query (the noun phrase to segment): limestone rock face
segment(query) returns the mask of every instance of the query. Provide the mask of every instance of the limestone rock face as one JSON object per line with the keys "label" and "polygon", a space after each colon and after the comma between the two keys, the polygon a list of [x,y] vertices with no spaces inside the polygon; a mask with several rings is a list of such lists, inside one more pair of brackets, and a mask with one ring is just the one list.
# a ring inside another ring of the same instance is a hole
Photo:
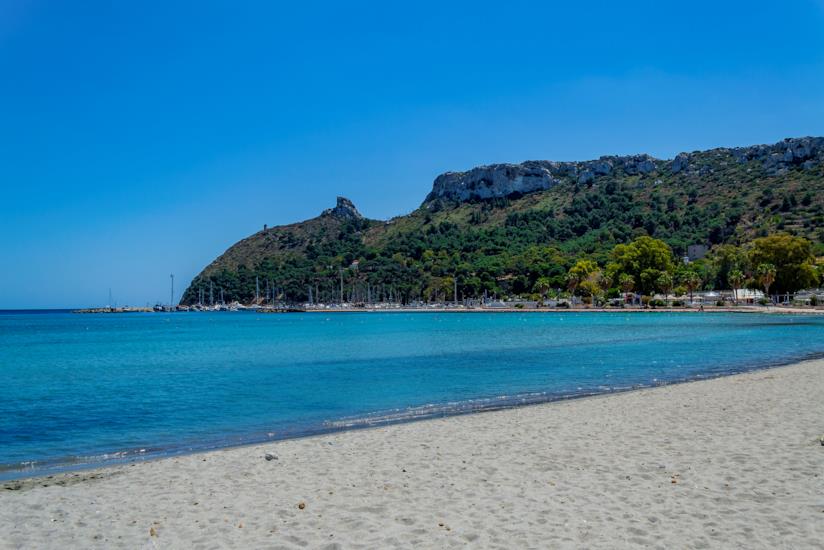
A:
{"label": "limestone rock face", "polygon": [[576,162],[530,161],[519,164],[499,164],[477,167],[465,172],[448,172],[437,177],[423,205],[429,208],[442,201],[456,203],[514,196],[548,189],[563,182],[581,185],[596,185],[613,177],[624,175],[642,178],[651,177],[666,173],[703,177],[713,173],[713,159],[722,156],[740,162],[758,161],[767,175],[774,176],[785,174],[790,168],[799,167],[808,170],[814,169],[824,163],[824,137],[789,138],[771,145],[760,145],[736,148],[724,148],[692,153],[680,153],[672,161],[662,161],[645,154],[626,156],[603,156],[596,160]]}
{"label": "limestone rock face", "polygon": [[656,171],[661,162],[647,155],[636,155],[629,157],[609,156],[590,161],[575,162],[529,161],[519,164],[499,164],[477,167],[465,172],[448,172],[437,177],[434,182],[432,190],[425,200],[423,205],[430,206],[440,200],[452,202],[462,202],[512,196],[549,189],[567,179],[582,185],[596,184],[598,178],[611,176],[617,168],[628,174],[640,174],[645,175]]}
{"label": "limestone rock face", "polygon": [[578,179],[578,184],[588,184],[593,182],[595,178],[594,172],[589,170],[584,170],[580,175]]}
{"label": "limestone rock face", "polygon": [[561,182],[551,170],[553,163],[542,161],[517,164],[499,164],[474,168],[466,172],[448,172],[437,177],[434,182],[432,191],[427,198],[426,202],[442,199],[460,202],[509,196],[518,193],[523,194],[535,191],[548,189]]}
{"label": "limestone rock face", "polygon": [[676,157],[672,162],[671,166],[671,170],[673,174],[688,170],[690,159],[689,154],[683,153],[679,153]]}
{"label": "limestone rock face", "polygon": [[593,172],[598,175],[606,175],[611,173],[613,169],[613,163],[609,160],[603,158],[598,160],[591,163],[591,167]]}
{"label": "limestone rock face", "polygon": [[[767,175],[775,176],[784,174],[792,167],[799,166],[807,170],[812,169],[824,162],[824,137],[804,137],[800,138],[789,138],[775,144],[733,148],[723,148],[711,151],[731,155],[737,162],[744,163],[755,161],[759,162]],[[705,166],[693,166],[693,160],[694,154],[681,153],[670,163],[670,169],[673,174],[686,173],[705,175],[711,171]]]}
{"label": "limestone rock face", "polygon": [[347,198],[339,196],[338,195],[335,207],[323,211],[321,215],[334,217],[343,220],[349,220],[362,219],[363,217],[351,201]]}
{"label": "limestone rock face", "polygon": [[761,161],[762,166],[768,175],[779,175],[785,173],[790,168],[796,165],[800,165],[805,169],[811,169],[824,161],[824,137],[803,137],[801,138],[790,138],[771,145],[760,145],[729,149],[733,156],[740,162],[748,162],[754,160]]}
{"label": "limestone rock face", "polygon": [[619,165],[621,165],[625,173],[629,175],[642,174],[648,174],[656,170],[655,159],[648,155],[644,154],[642,155],[636,155],[628,157],[619,157]]}

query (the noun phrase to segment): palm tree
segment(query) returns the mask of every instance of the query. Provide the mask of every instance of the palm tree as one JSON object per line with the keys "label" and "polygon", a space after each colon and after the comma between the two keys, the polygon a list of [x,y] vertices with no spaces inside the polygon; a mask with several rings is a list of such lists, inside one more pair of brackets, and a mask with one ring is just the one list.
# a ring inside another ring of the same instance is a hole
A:
{"label": "palm tree", "polygon": [[622,273],[619,277],[618,281],[619,285],[624,293],[624,302],[626,299],[626,295],[633,290],[635,282],[634,278],[630,275],[626,273]]}
{"label": "palm tree", "polygon": [[574,297],[577,290],[585,291],[587,295],[594,296],[597,292],[597,276],[600,276],[600,270],[597,263],[588,259],[579,259],[568,271],[566,278],[567,285]]}
{"label": "palm tree", "polygon": [[613,282],[613,278],[609,276],[605,273],[603,271],[599,271],[598,282],[602,293],[605,295],[612,286]]}
{"label": "palm tree", "polygon": [[665,295],[665,299],[664,303],[666,308],[668,301],[668,296],[669,292],[673,285],[673,280],[671,274],[664,272],[657,278],[656,283],[659,288]]}
{"label": "palm tree", "polygon": [[546,277],[540,277],[536,282],[533,288],[533,290],[541,295],[543,299],[546,299],[547,294],[552,287],[551,281]]}
{"label": "palm tree", "polygon": [[758,279],[765,290],[765,295],[769,300],[769,289],[775,280],[776,276],[776,269],[775,265],[768,263],[758,264],[756,271]]}
{"label": "palm tree", "polygon": [[595,306],[595,302],[601,303],[606,292],[610,285],[610,280],[605,276],[601,270],[597,270],[588,275],[582,286],[585,287],[592,299]]}
{"label": "palm tree", "polygon": [[575,295],[581,283],[583,282],[580,274],[572,271],[567,273],[566,278],[567,287],[570,292],[571,297],[569,302],[574,306],[575,300]]}
{"label": "palm tree", "polygon": [[741,285],[744,279],[744,274],[740,270],[736,269],[729,272],[728,279],[732,287],[734,294],[734,301],[737,306],[738,300],[737,292]]}
{"label": "palm tree", "polygon": [[577,288],[580,283],[580,277],[573,273],[569,273],[566,276],[566,280],[567,286],[573,296]]}
{"label": "palm tree", "polygon": [[688,290],[690,294],[690,303],[693,304],[693,294],[694,290],[698,288],[702,284],[702,280],[700,276],[697,272],[693,271],[688,271],[683,275],[682,280],[683,284]]}

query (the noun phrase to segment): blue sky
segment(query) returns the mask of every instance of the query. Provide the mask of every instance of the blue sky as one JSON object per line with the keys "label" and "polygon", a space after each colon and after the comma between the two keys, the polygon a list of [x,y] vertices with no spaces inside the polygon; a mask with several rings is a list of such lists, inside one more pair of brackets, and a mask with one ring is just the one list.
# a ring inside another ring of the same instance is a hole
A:
{"label": "blue sky", "polygon": [[348,196],[370,218],[388,218],[418,207],[437,173],[485,164],[533,159],[578,160],[609,154],[646,152],[665,159],[683,150],[774,142],[789,136],[824,135],[824,1],[770,2],[414,2],[281,3],[273,2],[44,2],[22,0],[0,3],[0,308],[105,305],[110,287],[118,304],[142,305],[168,299],[168,275],[175,272],[179,292],[201,268],[236,241],[263,227],[310,218],[333,204],[337,194]]}

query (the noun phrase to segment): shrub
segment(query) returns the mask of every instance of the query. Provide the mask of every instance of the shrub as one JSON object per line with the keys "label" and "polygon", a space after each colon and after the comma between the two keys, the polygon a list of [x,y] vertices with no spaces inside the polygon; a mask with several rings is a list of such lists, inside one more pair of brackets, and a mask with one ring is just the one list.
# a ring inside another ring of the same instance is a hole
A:
{"label": "shrub", "polygon": [[725,304],[726,303],[722,300],[718,300],[715,305],[718,306],[724,306]]}

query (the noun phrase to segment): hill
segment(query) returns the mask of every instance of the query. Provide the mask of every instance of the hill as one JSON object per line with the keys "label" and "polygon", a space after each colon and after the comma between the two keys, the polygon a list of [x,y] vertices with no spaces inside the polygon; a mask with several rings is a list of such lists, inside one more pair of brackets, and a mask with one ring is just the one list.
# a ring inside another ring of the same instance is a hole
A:
{"label": "hill", "polygon": [[[612,248],[644,234],[666,241],[678,259],[687,254],[689,245],[743,245],[759,237],[784,232],[811,240],[815,255],[824,255],[824,138],[791,138],[775,144],[682,153],[667,161],[646,155],[608,156],[581,162],[530,161],[519,164],[499,164],[439,175],[419,209],[388,221],[365,219],[350,201],[339,196],[337,206],[308,221],[265,229],[235,244],[200,273],[185,292],[180,303],[194,304],[211,289],[223,289],[225,301],[254,302],[257,282],[261,301],[272,296],[289,301],[319,300],[338,301],[342,290],[346,300],[388,299],[401,300],[451,298],[456,286],[461,297],[531,293],[539,278],[563,288],[567,270],[582,256],[604,265]],[[726,284],[717,274],[708,273],[703,284],[709,287]]]}

